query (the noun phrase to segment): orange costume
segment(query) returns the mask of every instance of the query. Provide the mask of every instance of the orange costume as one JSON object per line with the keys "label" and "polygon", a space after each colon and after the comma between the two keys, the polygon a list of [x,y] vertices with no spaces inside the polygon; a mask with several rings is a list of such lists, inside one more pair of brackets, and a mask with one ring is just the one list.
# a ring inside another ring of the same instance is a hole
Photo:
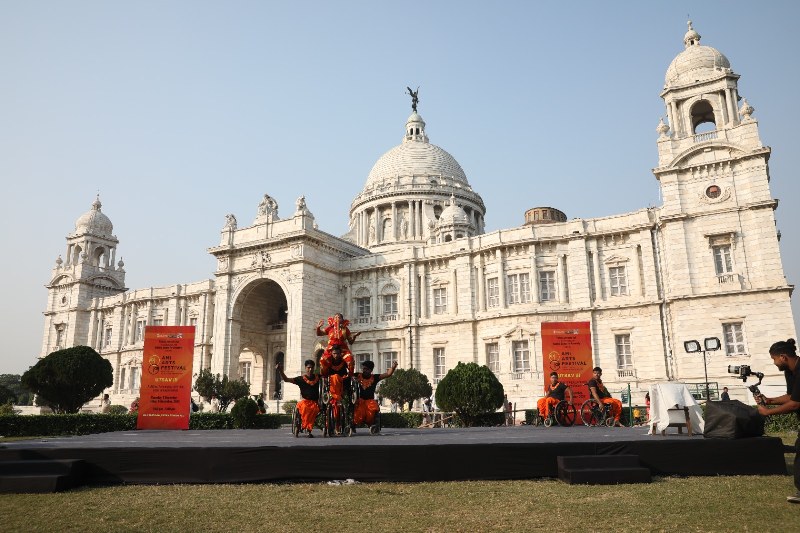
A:
{"label": "orange costume", "polygon": [[595,387],[597,391],[597,394],[601,402],[606,405],[610,405],[610,412],[615,422],[619,422],[622,411],[622,404],[620,400],[612,398],[610,393],[600,379],[593,379],[586,383],[589,387],[591,396],[591,388]]}
{"label": "orange costume", "polygon": [[379,407],[377,402],[374,398],[377,384],[381,380],[381,376],[373,374],[366,378],[361,373],[354,375],[360,387],[359,397],[355,406],[353,422],[357,426],[364,424],[370,426],[374,424],[376,415],[379,411]]}
{"label": "orange costume", "polygon": [[318,325],[317,330],[317,336],[328,335],[328,343],[319,362],[322,376],[327,376],[330,372],[331,367],[333,363],[331,350],[335,345],[341,349],[342,357],[347,366],[347,375],[352,376],[354,369],[354,360],[349,348],[348,342],[352,343],[356,340],[348,328],[349,324],[348,320],[338,321],[336,315],[327,319],[328,324],[323,331]]}
{"label": "orange costume", "polygon": [[546,418],[550,415],[550,410],[556,406],[560,401],[564,400],[565,393],[567,386],[563,383],[557,381],[554,385],[552,384],[547,385],[545,389],[546,396],[537,400],[537,405],[539,413],[542,418]]}
{"label": "orange costume", "polygon": [[310,431],[312,430],[316,419],[320,411],[319,402],[319,376],[315,374],[312,380],[305,375],[294,378],[291,381],[299,386],[302,398],[297,405],[301,418],[302,429]]}

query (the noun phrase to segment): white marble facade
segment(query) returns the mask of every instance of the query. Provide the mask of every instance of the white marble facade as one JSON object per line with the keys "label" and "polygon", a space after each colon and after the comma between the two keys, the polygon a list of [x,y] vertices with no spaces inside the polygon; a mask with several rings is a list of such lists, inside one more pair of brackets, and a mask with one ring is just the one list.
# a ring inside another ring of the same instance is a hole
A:
{"label": "white marble facade", "polygon": [[254,201],[255,219],[241,227],[234,215],[227,215],[218,246],[209,250],[218,260],[214,279],[153,289],[127,290],[122,260],[115,264],[118,241],[98,199],[67,238],[66,259],[58,258],[50,283],[41,356],[61,347],[89,344],[110,360],[114,369],[113,403],[128,404],[137,394],[144,325],[197,325],[194,366],[249,379],[252,393],[274,393],[274,362],[284,354],[288,373],[298,372],[318,341],[313,331],[318,320],[341,310],[362,335],[352,349],[358,359],[371,358],[381,371],[396,358],[401,366],[418,368],[435,382],[459,361],[474,361],[492,367],[516,406],[532,408],[547,376],[541,365],[541,323],[552,321],[590,321],[594,357],[612,391],[631,386],[634,401],[641,401],[650,383],[668,380],[703,382],[702,357],[684,353],[683,340],[718,336],[724,346],[708,362],[709,381],[732,387],[733,397],[746,397],[740,383],[727,373],[727,365],[749,364],[774,374],[762,358],[773,341],[796,336],[790,305],[791,290],[782,268],[768,173],[769,147],[762,145],[752,106],[737,96],[738,76],[722,53],[702,44],[691,24],[682,51],[668,68],[663,93],[668,118],[657,126],[658,163],[654,171],[662,191],[663,205],[614,216],[590,219],[571,218],[550,207],[528,211],[525,226],[484,233],[486,208],[454,157],[429,142],[422,117],[415,111],[407,120],[401,144],[380,156],[350,208],[350,232],[339,238],[319,230],[302,196],[292,212],[279,216],[277,202],[268,195]]}

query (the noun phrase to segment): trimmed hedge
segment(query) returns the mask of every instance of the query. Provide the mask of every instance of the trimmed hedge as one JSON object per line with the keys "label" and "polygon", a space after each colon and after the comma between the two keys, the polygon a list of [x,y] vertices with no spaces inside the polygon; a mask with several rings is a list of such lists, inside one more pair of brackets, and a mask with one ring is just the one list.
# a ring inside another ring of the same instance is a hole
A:
{"label": "trimmed hedge", "polygon": [[[131,431],[136,429],[137,414],[123,414],[119,415],[105,414],[77,413],[79,414],[55,414],[26,416],[16,415],[0,415],[0,435],[7,437],[40,436],[81,435],[120,431]],[[230,413],[193,413],[190,417],[189,430],[234,429],[233,418]],[[291,424],[290,415],[256,415],[252,428],[258,429],[277,429],[283,424]]]}

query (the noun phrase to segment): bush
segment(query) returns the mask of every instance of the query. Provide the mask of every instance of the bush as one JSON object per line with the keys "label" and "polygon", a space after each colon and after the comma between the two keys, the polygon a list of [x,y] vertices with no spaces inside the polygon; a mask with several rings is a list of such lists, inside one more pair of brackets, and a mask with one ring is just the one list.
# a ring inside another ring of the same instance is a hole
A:
{"label": "bush", "polygon": [[427,398],[432,396],[432,387],[427,376],[421,373],[416,369],[399,369],[394,372],[392,376],[381,383],[379,390],[380,396],[390,400],[401,406],[407,405],[420,398]]}
{"label": "bush", "polygon": [[16,411],[14,410],[14,406],[11,402],[7,402],[7,403],[0,404],[0,415],[11,415],[16,414]]}
{"label": "bush", "polygon": [[79,413],[58,415],[54,414],[29,416],[11,415],[0,416],[0,435],[7,436],[47,436],[70,435],[82,435],[118,431],[128,431],[136,429],[136,415],[114,415],[108,414],[101,416],[90,413]]}
{"label": "bush", "polygon": [[121,405],[111,405],[107,414],[117,415],[129,413],[129,408],[126,407]]}
{"label": "bush", "polygon": [[289,400],[284,402],[283,403],[281,407],[281,408],[283,412],[289,415],[291,415],[294,409],[298,402],[297,400]]}
{"label": "bush", "polygon": [[787,413],[766,417],[765,431],[767,434],[776,433],[795,432],[800,430],[800,421],[798,418],[796,413]]}
{"label": "bush", "polygon": [[234,428],[239,429],[249,429],[254,427],[255,419],[258,412],[258,405],[252,398],[239,398],[236,402],[231,412]]}
{"label": "bush", "polygon": [[396,413],[388,412],[381,412],[381,426],[389,428],[412,428],[419,427],[422,423],[423,418],[421,413],[411,412],[400,412]]}
{"label": "bush", "polygon": [[436,392],[436,403],[442,410],[455,412],[465,427],[486,423],[485,415],[491,414],[503,405],[504,392],[503,387],[494,374],[487,366],[480,366],[475,363],[464,363],[460,362],[448,372],[438,385]]}

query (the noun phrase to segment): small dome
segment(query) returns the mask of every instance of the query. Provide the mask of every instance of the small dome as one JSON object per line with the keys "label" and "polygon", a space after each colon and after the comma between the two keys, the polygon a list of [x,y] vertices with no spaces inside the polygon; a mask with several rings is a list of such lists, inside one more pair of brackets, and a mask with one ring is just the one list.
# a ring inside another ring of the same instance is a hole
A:
{"label": "small dome", "polygon": [[689,20],[689,30],[684,37],[685,50],[676,56],[667,69],[665,77],[666,86],[678,86],[714,78],[725,72],[730,72],[731,66],[729,60],[720,52],[712,47],[699,45],[701,37],[693,28]]}
{"label": "small dome", "polygon": [[441,214],[439,220],[439,225],[469,225],[470,221],[468,216],[462,208],[456,205],[453,197],[451,197],[451,203],[444,210]]}
{"label": "small dome", "polygon": [[87,233],[99,236],[112,236],[113,230],[113,225],[109,218],[101,212],[101,203],[99,197],[93,202],[91,210],[85,213],[78,218],[75,224],[75,231],[78,235]]}

